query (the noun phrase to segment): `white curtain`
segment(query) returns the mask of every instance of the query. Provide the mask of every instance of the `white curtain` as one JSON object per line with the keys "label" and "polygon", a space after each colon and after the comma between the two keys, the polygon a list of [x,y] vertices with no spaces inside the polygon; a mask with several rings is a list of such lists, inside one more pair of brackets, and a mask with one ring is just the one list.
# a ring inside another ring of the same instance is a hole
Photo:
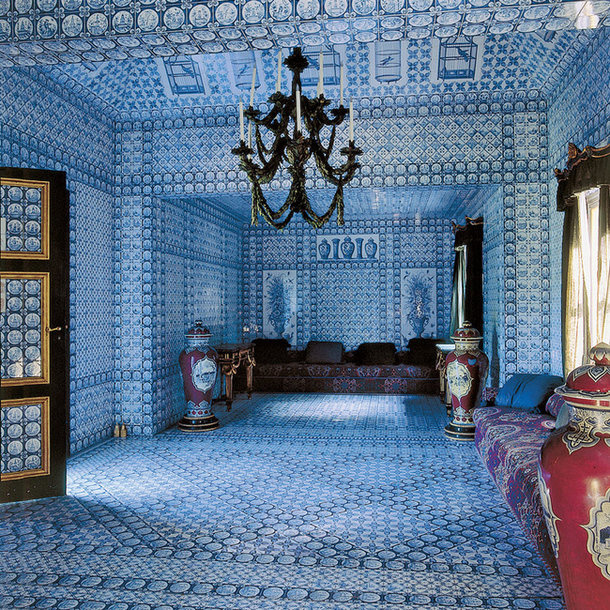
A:
{"label": "white curtain", "polygon": [[588,352],[591,347],[602,341],[610,342],[610,296],[609,292],[610,260],[610,233],[608,226],[607,193],[603,190],[609,187],[601,187],[578,194],[577,215],[574,215],[572,227],[574,238],[571,242],[571,250],[568,260],[568,288],[564,322],[565,326],[564,363],[565,375],[579,365],[589,363]]}
{"label": "white curtain", "polygon": [[456,329],[462,326],[465,320],[465,303],[467,272],[467,249],[466,244],[455,248],[456,255],[454,273],[454,281],[452,293],[450,333],[452,336]]}

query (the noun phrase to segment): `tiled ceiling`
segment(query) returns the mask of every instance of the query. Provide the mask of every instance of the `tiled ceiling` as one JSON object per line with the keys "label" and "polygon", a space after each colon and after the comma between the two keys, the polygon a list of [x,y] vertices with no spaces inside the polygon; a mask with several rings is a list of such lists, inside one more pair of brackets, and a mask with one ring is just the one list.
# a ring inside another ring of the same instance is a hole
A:
{"label": "tiled ceiling", "polygon": [[[484,91],[549,90],[575,53],[595,35],[596,31],[578,32],[574,30],[555,34],[551,41],[534,34],[518,33],[483,37],[477,49],[477,75],[469,79],[434,79],[438,66],[438,51],[432,39],[416,41],[406,39],[398,42],[356,43],[335,47],[325,47],[325,94],[332,99],[339,98],[338,64],[343,62],[345,69],[345,97],[389,98]],[[263,102],[274,92],[276,81],[277,50],[262,51],[184,56],[178,58],[136,59],[121,61],[90,62],[52,67],[41,67],[49,77],[68,87],[77,82],[120,113],[134,114],[146,110],[159,110],[171,107],[219,106],[235,105],[240,97],[246,102],[253,66],[257,68],[255,104]],[[388,57],[396,62],[394,73],[380,74],[380,66],[386,67]],[[318,47],[306,50],[314,64],[318,61]],[[285,92],[288,87],[288,70],[284,69],[282,85]],[[310,85],[304,90],[311,95],[315,90],[313,79]],[[185,73],[187,78],[172,77],[177,70]]]}
{"label": "tiled ceiling", "polygon": [[[481,213],[485,202],[491,198],[498,187],[494,185],[486,186],[437,186],[369,189],[359,188],[345,188],[345,221],[380,218],[412,219],[419,215],[423,218],[448,218],[463,224],[465,216],[475,216]],[[245,222],[250,222],[250,193],[210,194],[197,197],[198,201],[209,204],[230,212]],[[313,189],[308,193],[314,209],[321,213],[327,209],[334,193],[331,189]],[[288,193],[280,191],[268,192],[267,201],[272,207],[279,208]]]}
{"label": "tiled ceiling", "polygon": [[459,35],[470,36],[500,35],[515,32],[550,35],[554,32],[602,24],[610,7],[610,2],[603,0],[573,2],[524,0],[263,0],[196,2],[187,0],[0,0],[0,67],[175,56],[228,51],[265,50],[277,46],[288,48],[299,45],[306,47],[380,41],[446,39]]}

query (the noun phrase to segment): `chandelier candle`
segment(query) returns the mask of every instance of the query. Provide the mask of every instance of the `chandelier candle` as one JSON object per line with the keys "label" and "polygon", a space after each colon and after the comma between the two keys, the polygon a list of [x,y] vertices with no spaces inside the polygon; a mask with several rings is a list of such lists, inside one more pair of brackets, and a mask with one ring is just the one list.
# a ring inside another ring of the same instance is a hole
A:
{"label": "chandelier candle", "polygon": [[318,87],[317,92],[319,97],[323,96],[324,92],[324,87],[323,83],[324,77],[323,56],[323,52],[320,52],[319,57],[319,74]]}
{"label": "chandelier candle", "polygon": [[281,89],[281,69],[282,57],[282,53],[281,48],[278,52],[277,74],[276,91],[276,93],[280,93]]}
{"label": "chandelier candle", "polygon": [[[310,98],[303,94],[300,75],[310,64],[297,46],[283,62],[292,73],[291,90],[284,95],[281,91],[281,54],[278,52],[278,70],[276,90],[267,100],[271,110],[265,115],[253,107],[257,71],[253,68],[250,105],[245,111],[240,103],[240,142],[232,151],[239,159],[239,166],[246,174],[252,188],[251,223],[257,225],[259,216],[276,229],[284,229],[296,212],[315,229],[325,225],[336,211],[337,225],[343,225],[344,199],[344,186],[350,182],[360,166],[356,159],[363,152],[354,145],[353,106],[350,102],[350,111],[343,106],[343,86],[341,86],[341,105],[328,109],[332,102],[324,96],[324,78],[323,53],[319,54],[320,70],[317,96]],[[306,190],[306,176],[309,171],[319,173],[325,181],[335,187],[335,193],[327,210],[320,215],[313,209]],[[291,186],[285,201],[278,209],[272,209],[265,197],[262,186],[271,182],[282,167],[286,170],[291,179]],[[337,129],[350,114],[348,143],[338,150],[344,160],[331,164],[333,150],[336,144]],[[244,139],[243,117],[249,120],[247,143]]]}
{"label": "chandelier candle", "polygon": [[253,106],[254,98],[255,87],[256,77],[256,67],[253,68],[250,96],[250,108],[254,107]]}
{"label": "chandelier candle", "polygon": [[340,69],[340,107],[343,107],[344,103],[343,90],[344,92],[344,68],[343,64],[341,64]]}
{"label": "chandelier candle", "polygon": [[243,142],[245,138],[244,131],[244,117],[243,104],[241,100],[240,100],[239,104],[239,108],[240,134],[240,141]]}

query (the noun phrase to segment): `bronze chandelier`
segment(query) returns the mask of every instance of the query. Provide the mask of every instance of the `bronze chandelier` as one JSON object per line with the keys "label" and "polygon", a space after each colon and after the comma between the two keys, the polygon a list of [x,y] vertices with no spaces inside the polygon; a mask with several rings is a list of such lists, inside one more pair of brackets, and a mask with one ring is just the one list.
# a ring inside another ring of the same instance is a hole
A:
{"label": "bronze chandelier", "polygon": [[[323,67],[321,63],[317,98],[310,99],[302,94],[301,73],[310,64],[297,46],[284,63],[293,74],[290,96],[280,92],[280,61],[278,57],[278,88],[268,99],[273,109],[265,116],[260,116],[260,111],[253,108],[254,75],[249,107],[244,111],[240,110],[240,144],[231,152],[239,157],[239,165],[245,172],[252,185],[251,223],[257,226],[259,214],[274,228],[283,229],[296,213],[300,213],[306,222],[316,229],[328,223],[336,208],[338,225],[343,225],[344,202],[343,187],[351,181],[360,164],[355,159],[363,152],[354,145],[353,130],[353,115],[351,105],[349,110],[343,106],[342,99],[338,108],[331,109],[329,115],[325,109],[332,103],[323,95]],[[312,208],[305,187],[305,167],[312,156],[323,179],[337,187],[328,211],[319,216]],[[270,207],[263,193],[262,185],[270,182],[285,161],[288,161],[288,171],[292,178],[291,188],[283,205],[275,211]],[[337,167],[331,166],[329,159],[335,144],[336,129],[350,114],[350,135],[348,145],[340,149],[340,154],[345,157],[345,162]],[[272,135],[272,143],[266,146],[261,135],[261,128],[266,128]],[[322,143],[321,132],[326,126],[331,128],[327,147]],[[243,116],[250,120],[248,143],[244,139]],[[251,139],[251,129],[254,125],[254,147]],[[308,135],[300,129],[303,122]]]}

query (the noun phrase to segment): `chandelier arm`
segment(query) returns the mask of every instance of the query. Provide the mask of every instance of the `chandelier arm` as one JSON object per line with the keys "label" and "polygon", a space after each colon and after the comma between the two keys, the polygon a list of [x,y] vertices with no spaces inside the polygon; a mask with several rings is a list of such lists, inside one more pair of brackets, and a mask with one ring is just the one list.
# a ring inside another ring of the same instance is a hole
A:
{"label": "chandelier arm", "polygon": [[322,215],[317,215],[310,205],[302,212],[303,217],[309,224],[315,228],[320,228],[329,221],[336,208],[337,212],[337,224],[341,227],[344,223],[343,215],[344,211],[343,183],[339,182],[332,202],[328,210]]}
{"label": "chandelier arm", "polygon": [[271,209],[267,202],[263,192],[258,182],[253,182],[252,199],[251,225],[258,225],[258,216],[261,215],[266,222],[277,228],[284,228],[294,214],[294,210],[290,210],[289,215],[284,221],[277,222],[289,209],[289,205],[288,201],[284,203],[280,209],[276,212]]}

